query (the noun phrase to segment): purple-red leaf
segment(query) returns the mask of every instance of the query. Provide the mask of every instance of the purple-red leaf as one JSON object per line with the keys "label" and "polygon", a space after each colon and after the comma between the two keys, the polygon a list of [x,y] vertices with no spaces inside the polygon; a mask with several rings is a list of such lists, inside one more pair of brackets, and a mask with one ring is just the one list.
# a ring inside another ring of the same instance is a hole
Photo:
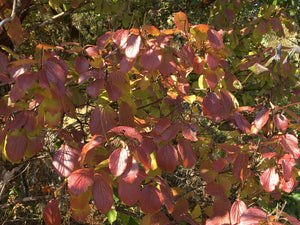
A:
{"label": "purple-red leaf", "polygon": [[8,136],[7,140],[6,149],[6,153],[9,160],[14,163],[19,162],[23,157],[26,151],[26,150],[28,139],[25,132],[21,132],[15,131],[17,132],[13,132]]}
{"label": "purple-red leaf", "polygon": [[119,119],[120,125],[125,126],[133,127],[135,126],[134,119],[134,114],[132,105],[130,105],[127,103],[123,101],[122,101],[120,105],[119,112]]}
{"label": "purple-red leaf", "polygon": [[279,190],[280,189],[286,192],[286,193],[290,193],[295,189],[293,188],[297,187],[298,182],[296,181],[295,183],[295,179],[292,177],[287,181],[283,178],[281,178],[281,182],[279,186]]}
{"label": "purple-red leaf", "polygon": [[207,32],[207,37],[209,41],[210,45],[213,49],[219,51],[217,50],[221,50],[224,46],[222,37],[216,30],[210,29]]}
{"label": "purple-red leaf", "polygon": [[128,155],[127,150],[123,148],[119,148],[119,149],[114,150],[112,154],[110,155],[109,160],[109,168],[112,174],[116,177],[117,177],[123,174],[127,166],[128,162]]}
{"label": "purple-red leaf", "polygon": [[298,138],[291,134],[286,134],[281,138],[280,143],[283,149],[293,155],[294,158],[297,159],[300,157],[300,148],[298,146]]}
{"label": "purple-red leaf", "polygon": [[245,203],[241,200],[236,200],[232,205],[230,212],[230,214],[231,224],[236,225],[234,224],[239,224],[240,222],[241,216],[244,211],[247,210],[247,207]]}
{"label": "purple-red leaf", "polygon": [[162,140],[166,142],[168,142],[175,138],[182,126],[182,124],[180,123],[176,123],[170,126],[163,132],[162,136]]}
{"label": "purple-red leaf", "polygon": [[87,94],[88,94],[92,97],[97,97],[99,94],[101,89],[104,85],[105,83],[104,79],[100,78],[101,79],[97,79],[93,81],[89,84],[88,83],[87,90]]}
{"label": "purple-red leaf", "polygon": [[141,196],[139,202],[140,207],[143,212],[148,213],[154,213],[158,211],[161,208],[162,204],[162,200],[160,191],[154,186],[152,185],[147,185],[142,189],[141,194]]}
{"label": "purple-red leaf", "polygon": [[231,205],[229,199],[223,195],[221,196],[216,198],[213,205],[213,215],[206,221],[206,225],[229,225],[230,223],[230,211]]}
{"label": "purple-red leaf", "polygon": [[47,225],[60,225],[61,223],[61,214],[60,214],[58,201],[55,199],[51,199],[53,200],[50,200],[44,209],[43,214],[43,218],[46,224]]}
{"label": "purple-red leaf", "polygon": [[249,158],[248,154],[239,154],[235,160],[232,170],[233,170],[233,175],[238,181],[243,182],[245,181],[248,171],[247,169],[248,165],[248,158]]}
{"label": "purple-red leaf", "polygon": [[94,110],[91,114],[90,121],[89,125],[91,134],[94,135],[94,134],[98,134],[106,136],[106,133],[111,129],[117,125],[116,119],[116,115],[112,108],[111,108],[107,106],[105,107],[99,106],[94,109]]}
{"label": "purple-red leaf", "polygon": [[269,118],[269,110],[265,108],[261,110],[256,116],[254,122],[255,128],[256,126],[257,130],[259,130],[266,124]]}
{"label": "purple-red leaf", "polygon": [[163,54],[161,62],[159,66],[159,71],[163,74],[161,75],[168,76],[175,72],[177,66],[173,55],[171,53],[167,52]]}
{"label": "purple-red leaf", "polygon": [[215,71],[218,67],[218,62],[219,64],[217,56],[214,55],[210,53],[207,53],[206,58],[206,62],[209,67],[212,71]]}
{"label": "purple-red leaf", "polygon": [[178,154],[176,148],[172,145],[168,144],[166,144],[161,147],[161,148],[158,149],[156,156],[157,165],[163,170],[169,172],[173,172],[175,169],[177,165],[178,161]]}
{"label": "purple-red leaf", "polygon": [[220,196],[224,194],[224,189],[222,185],[223,184],[217,183],[216,184],[213,180],[213,182],[209,182],[206,186],[206,190],[205,188],[207,194],[215,196]]}
{"label": "purple-red leaf", "polygon": [[185,123],[183,126],[182,133],[185,138],[190,140],[192,141],[196,141],[198,140],[197,136],[198,128],[195,124],[191,123]]}
{"label": "purple-red leaf", "polygon": [[221,172],[225,167],[227,163],[226,159],[222,158],[217,159],[219,160],[214,161],[213,165],[213,169],[217,172]]}
{"label": "purple-red leaf", "polygon": [[67,177],[71,174],[80,155],[78,151],[72,148],[67,145],[63,145],[56,151],[53,157],[52,164],[57,174],[61,177]]}
{"label": "purple-red leaf", "polygon": [[87,168],[81,168],[83,169],[79,169],[71,173],[68,180],[68,188],[72,195],[77,195],[81,194],[87,191],[89,186],[93,185],[94,181],[93,176],[94,178],[94,172],[91,170]]}
{"label": "purple-red leaf", "polygon": [[104,140],[104,138],[103,137],[98,135],[94,135],[88,143],[83,146],[81,154],[79,161],[81,166],[83,166],[86,155],[93,149],[101,144]]}
{"label": "purple-red leaf", "polygon": [[139,177],[133,181],[135,182],[131,183],[129,183],[125,182],[122,178],[119,182],[118,188],[118,192],[120,199],[121,200],[126,204],[129,206],[134,205],[140,198],[141,189],[140,186],[142,180],[143,180],[141,176],[137,176]]}
{"label": "purple-red leaf", "polygon": [[19,87],[24,90],[28,89],[36,80],[37,78],[37,72],[26,72],[20,75],[16,78],[16,82]]}
{"label": "purple-red leaf", "polygon": [[208,92],[206,96],[204,97],[202,106],[204,115],[210,119],[214,120],[216,122],[220,122],[222,119],[222,104],[220,99],[218,95],[214,92]]}
{"label": "purple-red leaf", "polygon": [[9,72],[7,71],[7,67],[9,63],[7,56],[2,52],[0,52],[0,73],[5,73]]}
{"label": "purple-red leaf", "polygon": [[269,192],[271,192],[275,190],[275,188],[279,183],[279,176],[277,172],[276,171],[275,167],[271,167],[273,168],[269,168],[263,172],[263,173],[260,177],[260,182],[265,190]]}
{"label": "purple-red leaf", "polygon": [[77,56],[74,61],[74,67],[76,71],[76,72],[80,74],[81,73],[87,72],[89,68],[89,63],[87,58],[83,56]]}
{"label": "purple-red leaf", "polygon": [[135,59],[138,54],[140,50],[141,38],[139,35],[136,35],[134,34],[130,36],[127,42],[127,44],[125,50],[125,56],[130,59]]}
{"label": "purple-red leaf", "polygon": [[183,138],[180,138],[178,141],[178,150],[183,161],[183,164],[185,168],[189,168],[195,165],[195,164],[197,160],[195,153],[191,144],[190,141]]}
{"label": "purple-red leaf", "polygon": [[154,151],[156,151],[158,149],[157,144],[152,140],[154,139],[148,138],[144,138],[141,146],[142,149],[145,153],[150,154]]}
{"label": "purple-red leaf", "polygon": [[165,205],[167,209],[170,214],[173,212],[174,208],[173,200],[174,200],[172,191],[170,187],[162,177],[158,176],[155,177],[159,180],[158,183],[160,184],[160,188],[162,200]]}
{"label": "purple-red leaf", "polygon": [[235,123],[240,131],[243,133],[245,133],[250,134],[251,132],[250,124],[249,123],[244,116],[240,114],[240,113],[236,111],[236,112],[233,113],[233,115]]}
{"label": "purple-red leaf", "polygon": [[129,35],[129,30],[119,29],[121,30],[117,30],[113,35],[113,41],[118,47],[122,49],[126,47],[126,45]]}
{"label": "purple-red leaf", "polygon": [[205,79],[210,89],[210,90],[214,90],[216,87],[218,83],[218,78],[216,74],[213,70],[206,69],[204,72]]}
{"label": "purple-red leaf", "polygon": [[240,224],[243,225],[258,225],[262,222],[267,220],[267,216],[266,213],[259,209],[255,208],[251,208],[244,210],[241,216]]}
{"label": "purple-red leaf", "polygon": [[112,82],[107,81],[106,83],[105,81],[105,88],[108,94],[110,100],[112,101],[116,101],[120,98],[121,94],[121,90],[117,85]]}
{"label": "purple-red leaf", "polygon": [[141,141],[142,143],[143,139],[140,133],[134,128],[126,126],[117,126],[119,127],[115,127],[110,130],[110,132],[113,132],[118,134],[119,135],[125,135],[126,137],[133,138],[137,139],[140,143]]}
{"label": "purple-red leaf", "polygon": [[108,213],[108,212],[111,208],[114,202],[113,195],[113,191],[109,184],[106,181],[101,175],[102,174],[95,174],[93,190],[93,194],[96,207],[103,213]]}
{"label": "purple-red leaf", "polygon": [[137,161],[136,161],[134,157],[131,157],[131,158],[128,163],[127,168],[122,176],[122,178],[125,182],[129,183],[133,183],[137,178],[139,173],[139,165]]}
{"label": "purple-red leaf", "polygon": [[141,56],[139,62],[144,69],[148,70],[152,70],[157,68],[160,64],[162,59],[162,55],[161,54],[158,50],[152,47],[147,47],[146,49]]}
{"label": "purple-red leaf", "polygon": [[285,115],[278,113],[280,114],[276,114],[273,118],[274,125],[275,125],[278,130],[285,131],[287,129],[288,125],[288,121]]}
{"label": "purple-red leaf", "polygon": [[155,128],[154,129],[157,134],[160,134],[168,128],[171,124],[171,120],[169,118],[165,117],[162,118],[161,117],[155,126]]}

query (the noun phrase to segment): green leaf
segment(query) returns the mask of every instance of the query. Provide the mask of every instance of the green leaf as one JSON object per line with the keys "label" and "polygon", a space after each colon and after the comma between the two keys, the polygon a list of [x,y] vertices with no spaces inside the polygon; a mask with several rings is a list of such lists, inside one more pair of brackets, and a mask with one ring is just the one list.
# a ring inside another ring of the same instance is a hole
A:
{"label": "green leaf", "polygon": [[112,224],[112,223],[116,221],[117,217],[117,211],[115,209],[111,209],[107,214],[108,221]]}

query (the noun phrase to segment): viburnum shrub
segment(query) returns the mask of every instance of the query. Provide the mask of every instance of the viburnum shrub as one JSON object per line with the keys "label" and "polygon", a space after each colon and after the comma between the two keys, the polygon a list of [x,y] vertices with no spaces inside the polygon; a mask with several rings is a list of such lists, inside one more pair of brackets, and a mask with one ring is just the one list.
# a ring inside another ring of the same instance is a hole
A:
{"label": "viburnum shrub", "polygon": [[[61,224],[59,205],[61,188],[66,185],[70,196],[70,206],[73,218],[78,221],[85,221],[90,213],[90,205],[92,201],[100,212],[109,215],[116,211],[121,204],[143,211],[141,224],[176,224],[180,223],[199,224],[300,224],[297,219],[288,215],[278,208],[271,212],[267,211],[256,202],[259,197],[267,204],[280,199],[282,192],[291,193],[298,185],[300,150],[295,130],[299,128],[299,117],[287,108],[298,103],[280,106],[275,96],[286,94],[297,100],[297,88],[290,94],[290,86],[295,68],[291,62],[292,53],[281,53],[281,45],[276,49],[261,49],[260,53],[247,55],[242,61],[236,62],[232,41],[236,31],[217,30],[205,24],[191,25],[183,11],[174,15],[176,29],[162,30],[147,24],[138,29],[122,29],[104,34],[98,38],[96,45],[81,46],[77,43],[63,43],[59,46],[37,45],[35,57],[10,61],[5,54],[0,53],[0,78],[3,84],[11,84],[10,94],[0,100],[1,119],[3,124],[0,137],[2,156],[13,163],[18,163],[25,157],[32,157],[43,149],[45,133],[51,131],[63,142],[52,157],[53,170],[64,180],[44,209],[43,216],[46,224]],[[190,194],[169,185],[165,175],[173,173],[178,166],[189,168],[196,166],[205,185],[205,193],[211,196],[213,203],[200,208],[198,203],[189,201]],[[243,86],[250,76],[262,84],[260,94],[267,93],[272,96],[268,101],[254,105],[242,105],[234,95],[243,95]],[[256,21],[238,34],[246,36],[253,31],[262,36],[265,26],[271,26],[275,32],[281,32],[281,23],[275,17],[263,22]],[[201,121],[217,129],[228,123],[232,126],[226,131],[227,139],[219,144],[215,141]],[[244,82],[237,80],[239,71],[248,75]],[[83,120],[82,113],[87,115],[88,120]],[[229,40],[229,44],[222,40]]]}

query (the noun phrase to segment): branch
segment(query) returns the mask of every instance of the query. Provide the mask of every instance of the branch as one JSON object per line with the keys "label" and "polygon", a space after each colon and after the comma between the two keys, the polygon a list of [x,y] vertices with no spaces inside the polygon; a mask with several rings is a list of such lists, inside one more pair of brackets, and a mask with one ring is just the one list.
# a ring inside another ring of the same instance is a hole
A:
{"label": "branch", "polygon": [[53,198],[53,196],[51,195],[46,195],[44,196],[37,196],[29,197],[21,198],[9,203],[7,203],[0,205],[0,209],[2,209],[7,208],[16,204],[19,203],[27,202],[32,201],[37,201],[47,199]]}
{"label": "branch", "polygon": [[4,24],[8,22],[13,20],[16,14],[17,2],[17,0],[14,0],[13,2],[13,6],[11,16],[2,20],[0,23],[0,30],[4,25]]}

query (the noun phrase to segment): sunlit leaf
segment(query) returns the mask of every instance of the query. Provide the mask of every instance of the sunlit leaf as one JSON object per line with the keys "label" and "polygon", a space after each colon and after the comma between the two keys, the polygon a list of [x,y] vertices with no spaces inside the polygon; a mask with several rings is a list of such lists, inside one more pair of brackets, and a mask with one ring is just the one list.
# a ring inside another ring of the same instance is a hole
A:
{"label": "sunlit leaf", "polygon": [[288,125],[288,120],[285,115],[279,113],[277,114],[273,117],[274,126],[275,125],[278,130],[285,131],[287,129]]}
{"label": "sunlit leaf", "polygon": [[217,56],[214,55],[210,53],[209,52],[206,56],[206,62],[209,67],[212,71],[215,71],[218,67],[218,62],[219,64]]}
{"label": "sunlit leaf", "polygon": [[168,142],[175,138],[182,126],[182,124],[180,123],[175,123],[170,126],[164,131],[162,135],[162,139],[166,142]]}
{"label": "sunlit leaf", "polygon": [[213,215],[206,221],[206,225],[213,225],[220,224],[225,225],[230,224],[230,210],[231,206],[230,202],[227,197],[223,196],[221,196],[215,199],[213,206]]}
{"label": "sunlit leaf", "polygon": [[112,154],[110,155],[109,160],[109,168],[112,174],[116,177],[117,177],[123,174],[127,166],[128,162],[128,154],[126,149],[122,148],[117,148],[119,149],[114,150]]}
{"label": "sunlit leaf", "polygon": [[187,32],[189,27],[189,25],[187,17],[185,13],[182,12],[178,12],[174,14],[174,20],[175,24],[179,30],[181,30],[185,32]]}
{"label": "sunlit leaf", "polygon": [[119,29],[121,30],[117,30],[113,35],[113,41],[116,45],[122,49],[124,49],[126,47],[127,41],[129,37],[129,30]]}
{"label": "sunlit leaf", "polygon": [[131,183],[125,182],[122,178],[119,182],[118,187],[118,193],[121,201],[122,200],[126,205],[130,206],[134,205],[140,198],[141,194],[141,181],[143,180],[140,175],[137,180],[136,178],[133,183]]}
{"label": "sunlit leaf", "polygon": [[102,174],[95,174],[93,189],[93,194],[96,207],[101,211],[99,212],[108,213],[112,206],[114,202],[113,195],[113,191],[109,184],[106,181],[101,175]]}
{"label": "sunlit leaf", "polygon": [[127,44],[125,50],[125,56],[130,59],[135,59],[140,50],[141,38],[139,35],[134,35],[134,34],[130,36],[127,42]]}
{"label": "sunlit leaf", "polygon": [[60,225],[61,223],[61,215],[60,213],[58,201],[55,199],[53,199],[49,201],[44,209],[43,214],[43,218],[46,224],[47,225]]}
{"label": "sunlit leaf", "polygon": [[260,182],[265,190],[269,192],[274,191],[276,186],[279,184],[279,176],[274,167],[270,168],[269,168],[263,172],[263,173],[260,177]]}
{"label": "sunlit leaf", "polygon": [[143,140],[143,137],[141,135],[135,128],[126,126],[118,126],[113,128],[109,131],[112,132],[113,132],[119,135],[123,135],[129,138],[134,138],[138,140],[140,142],[144,141]]}
{"label": "sunlit leaf", "polygon": [[233,166],[232,171],[233,171],[233,175],[238,181],[243,182],[246,180],[247,176],[248,170],[247,171],[249,157],[248,154],[239,154],[236,159]]}
{"label": "sunlit leaf", "polygon": [[172,191],[170,187],[162,177],[158,176],[155,177],[159,180],[158,182],[160,185],[161,195],[163,202],[167,209],[169,213],[172,213],[174,209],[173,199],[173,195]]}
{"label": "sunlit leaf", "polygon": [[266,213],[259,209],[255,208],[250,208],[245,210],[244,210],[241,216],[240,224],[241,223],[243,225],[258,225],[262,222],[267,220],[267,216]]}
{"label": "sunlit leaf", "polygon": [[83,193],[87,191],[89,186],[93,185],[94,181],[93,179],[94,175],[94,172],[91,170],[87,168],[82,168],[84,169],[78,169],[71,173],[68,180],[68,188],[70,192],[74,195],[78,195]]}
{"label": "sunlit leaf", "polygon": [[240,222],[241,216],[244,211],[247,210],[247,207],[245,203],[241,200],[237,200],[232,204],[231,208],[230,213],[231,224],[239,224]]}
{"label": "sunlit leaf", "polygon": [[235,123],[241,132],[249,134],[251,133],[250,125],[249,123],[243,115],[236,111],[236,112],[233,113],[233,115]]}
{"label": "sunlit leaf", "polygon": [[128,162],[127,167],[123,175],[122,174],[122,178],[125,182],[132,183],[138,178],[139,170],[139,165],[137,161],[136,161],[134,157],[130,157]]}
{"label": "sunlit leaf", "polygon": [[297,159],[300,157],[300,148],[298,146],[298,138],[291,134],[286,134],[281,138],[280,143],[283,149],[293,155],[294,158]]}
{"label": "sunlit leaf", "polygon": [[221,50],[224,46],[222,37],[216,30],[210,29],[207,32],[207,39],[208,39],[210,44],[213,49],[219,51],[217,50]]}

